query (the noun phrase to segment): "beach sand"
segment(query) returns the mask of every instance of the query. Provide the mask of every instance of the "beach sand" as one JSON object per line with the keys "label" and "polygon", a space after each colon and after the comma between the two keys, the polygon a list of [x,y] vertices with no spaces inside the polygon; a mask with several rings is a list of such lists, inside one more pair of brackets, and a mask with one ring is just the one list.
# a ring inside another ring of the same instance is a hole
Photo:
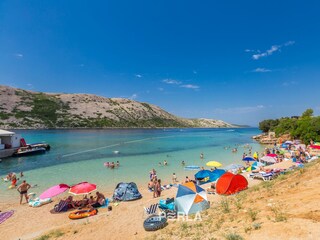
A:
{"label": "beach sand", "polygon": [[[140,186],[138,190],[142,193],[143,198],[139,200],[127,202],[121,202],[118,206],[114,206],[112,202],[113,210],[109,211],[105,208],[99,209],[99,213],[96,216],[80,220],[71,220],[67,217],[69,213],[53,214],[49,212],[60,199],[67,196],[67,194],[54,198],[54,202],[37,208],[29,207],[27,204],[19,205],[19,197],[17,192],[17,197],[10,202],[0,202],[0,209],[2,212],[11,210],[15,210],[14,215],[6,221],[0,225],[1,239],[33,239],[54,230],[58,229],[63,232],[63,236],[58,239],[141,239],[152,235],[154,233],[146,232],[143,227],[143,222],[145,218],[143,207],[147,207],[154,203],[158,202],[159,198],[154,199],[152,193]],[[161,198],[175,197],[177,190],[176,186],[162,192]],[[207,194],[208,199],[212,204],[218,201],[221,196],[217,195]],[[280,163],[272,166],[282,168],[292,166],[292,161]],[[259,180],[248,179],[249,184],[249,188],[259,183]],[[106,197],[111,197],[113,192],[103,192]],[[208,188],[210,184],[201,185],[204,189]],[[249,174],[244,173],[245,177]]]}

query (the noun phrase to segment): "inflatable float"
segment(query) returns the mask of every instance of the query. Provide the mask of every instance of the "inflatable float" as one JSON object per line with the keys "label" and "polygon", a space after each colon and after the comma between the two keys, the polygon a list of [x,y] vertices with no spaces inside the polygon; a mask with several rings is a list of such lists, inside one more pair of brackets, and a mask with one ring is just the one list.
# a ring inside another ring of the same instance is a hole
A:
{"label": "inflatable float", "polygon": [[98,210],[96,209],[83,209],[85,210],[81,210],[70,213],[69,216],[70,219],[75,220],[84,218],[96,215],[98,212]]}
{"label": "inflatable float", "polygon": [[143,224],[145,230],[148,231],[155,231],[164,228],[166,226],[167,218],[163,216],[156,215],[152,215],[145,220]]}
{"label": "inflatable float", "polygon": [[43,199],[36,198],[34,199],[30,199],[29,202],[29,206],[32,207],[39,207],[48,203],[52,202],[51,198],[47,198]]}
{"label": "inflatable float", "polygon": [[189,166],[187,166],[183,169],[188,170],[200,170],[200,167],[199,166],[191,165]]}

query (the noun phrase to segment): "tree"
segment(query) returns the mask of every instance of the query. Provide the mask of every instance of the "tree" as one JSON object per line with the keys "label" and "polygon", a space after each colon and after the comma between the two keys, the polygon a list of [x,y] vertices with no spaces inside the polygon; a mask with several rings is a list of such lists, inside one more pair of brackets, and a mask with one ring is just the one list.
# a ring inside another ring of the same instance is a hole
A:
{"label": "tree", "polygon": [[308,117],[309,118],[313,116],[313,111],[314,113],[313,109],[306,109],[302,114],[301,118],[307,118]]}

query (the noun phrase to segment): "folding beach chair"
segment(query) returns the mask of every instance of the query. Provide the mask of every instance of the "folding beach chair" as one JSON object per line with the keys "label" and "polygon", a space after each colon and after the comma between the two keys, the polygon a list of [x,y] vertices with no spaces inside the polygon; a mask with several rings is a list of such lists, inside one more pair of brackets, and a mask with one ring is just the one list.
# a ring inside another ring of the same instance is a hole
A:
{"label": "folding beach chair", "polygon": [[156,214],[158,207],[158,203],[154,204],[153,204],[148,208],[144,207],[145,213],[148,215]]}
{"label": "folding beach chair", "polygon": [[251,178],[256,179],[254,178],[262,179],[264,181],[268,181],[274,178],[275,174],[271,172],[269,173],[260,172],[258,173],[252,173],[248,176]]}

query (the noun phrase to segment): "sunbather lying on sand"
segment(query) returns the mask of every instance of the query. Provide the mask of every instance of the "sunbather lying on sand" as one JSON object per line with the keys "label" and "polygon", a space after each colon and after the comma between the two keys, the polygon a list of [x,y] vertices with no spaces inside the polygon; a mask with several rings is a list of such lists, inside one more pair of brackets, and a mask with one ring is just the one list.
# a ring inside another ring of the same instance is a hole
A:
{"label": "sunbather lying on sand", "polygon": [[215,182],[212,182],[210,186],[211,187],[207,189],[207,192],[210,193],[215,193],[216,191],[216,186]]}

